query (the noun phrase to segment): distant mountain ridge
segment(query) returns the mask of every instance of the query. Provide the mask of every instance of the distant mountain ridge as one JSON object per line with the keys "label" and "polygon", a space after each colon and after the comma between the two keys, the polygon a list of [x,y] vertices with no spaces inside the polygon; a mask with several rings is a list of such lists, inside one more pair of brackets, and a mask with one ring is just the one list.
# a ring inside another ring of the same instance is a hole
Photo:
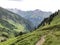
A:
{"label": "distant mountain ridge", "polygon": [[39,24],[40,24],[43,19],[51,15],[53,13],[51,12],[45,12],[38,9],[31,11],[24,11],[17,9],[7,9],[13,12],[18,14],[28,20],[32,22],[36,28]]}

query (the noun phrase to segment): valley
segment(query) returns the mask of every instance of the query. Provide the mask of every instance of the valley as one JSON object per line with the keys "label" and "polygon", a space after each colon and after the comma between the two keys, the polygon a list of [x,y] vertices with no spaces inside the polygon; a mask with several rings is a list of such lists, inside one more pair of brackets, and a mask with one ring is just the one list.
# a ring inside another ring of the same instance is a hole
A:
{"label": "valley", "polygon": [[52,13],[53,12],[48,12],[42,11],[38,9],[31,11],[24,11],[17,9],[8,9],[8,10],[13,12],[19,15],[28,20],[32,22],[36,28],[37,28],[39,24],[44,20],[42,19],[49,17]]}
{"label": "valley", "polygon": [[[43,21],[36,27],[38,28],[35,27],[33,23],[27,20],[19,15],[14,13],[2,8],[0,8],[0,19],[1,17],[0,22],[0,38],[1,40],[0,45],[60,45],[60,10],[59,10],[47,17],[43,19]],[[4,12],[4,13],[3,14],[3,12]],[[3,41],[3,39],[4,39],[4,40]]]}

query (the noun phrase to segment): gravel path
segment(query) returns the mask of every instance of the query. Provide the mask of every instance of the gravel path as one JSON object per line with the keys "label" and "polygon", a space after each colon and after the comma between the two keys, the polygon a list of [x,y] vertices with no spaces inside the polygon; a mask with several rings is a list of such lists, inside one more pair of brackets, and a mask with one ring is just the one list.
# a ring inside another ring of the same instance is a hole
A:
{"label": "gravel path", "polygon": [[44,43],[46,35],[42,36],[40,40],[35,44],[37,45],[42,45]]}

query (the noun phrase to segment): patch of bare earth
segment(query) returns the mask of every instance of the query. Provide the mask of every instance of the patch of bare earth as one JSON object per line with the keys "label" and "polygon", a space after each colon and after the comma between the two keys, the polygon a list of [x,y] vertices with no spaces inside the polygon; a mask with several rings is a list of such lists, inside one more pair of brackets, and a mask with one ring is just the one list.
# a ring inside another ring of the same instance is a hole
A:
{"label": "patch of bare earth", "polygon": [[38,42],[37,41],[36,45],[44,45],[42,44],[46,41],[45,40],[46,35],[42,36]]}

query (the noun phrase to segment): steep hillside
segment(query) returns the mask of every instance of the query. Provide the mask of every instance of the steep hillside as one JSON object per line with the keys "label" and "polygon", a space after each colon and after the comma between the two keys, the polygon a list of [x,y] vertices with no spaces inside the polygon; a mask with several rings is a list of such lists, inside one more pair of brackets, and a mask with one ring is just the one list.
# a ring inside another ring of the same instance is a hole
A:
{"label": "steep hillside", "polygon": [[[5,39],[6,40],[8,38],[14,37],[21,33],[20,32],[28,32],[34,30],[35,27],[33,25],[31,22],[27,20],[18,15],[0,7],[0,36],[1,37],[0,40],[2,39],[3,40]],[[2,38],[3,38],[3,39]]]}
{"label": "steep hillside", "polygon": [[[45,18],[42,24],[41,24],[39,28],[35,31],[31,32],[27,34],[25,34],[21,36],[19,36],[15,38],[10,39],[4,42],[0,43],[0,45],[36,45],[38,41],[41,39],[41,40],[42,41],[41,37],[42,39],[43,36],[47,36],[45,37],[44,38],[45,41],[41,44],[44,45],[60,45],[60,22],[58,22],[60,18],[60,11],[59,11],[57,12],[56,12],[46,19]],[[44,25],[43,26],[43,24],[44,24]],[[41,42],[40,42],[40,43],[41,43]]]}
{"label": "steep hillside", "polygon": [[24,11],[17,9],[7,9],[13,12],[18,14],[28,20],[32,22],[36,28],[39,24],[40,24],[43,19],[50,16],[50,14],[53,14],[50,12],[45,12],[38,9],[31,11]]}

